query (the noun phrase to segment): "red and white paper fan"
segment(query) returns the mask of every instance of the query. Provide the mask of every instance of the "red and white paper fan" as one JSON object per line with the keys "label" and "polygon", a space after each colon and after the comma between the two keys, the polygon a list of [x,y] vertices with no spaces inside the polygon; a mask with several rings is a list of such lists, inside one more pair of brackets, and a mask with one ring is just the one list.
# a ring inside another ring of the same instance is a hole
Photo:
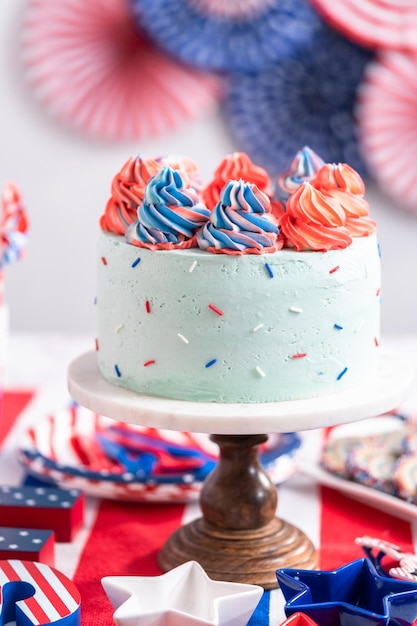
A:
{"label": "red and white paper fan", "polygon": [[415,182],[417,157],[417,53],[386,52],[368,66],[358,98],[357,117],[362,154],[371,174],[384,192],[398,203],[413,212],[417,213],[417,187]]}
{"label": "red and white paper fan", "polygon": [[311,0],[313,4],[326,20],[348,37],[366,46],[390,49],[394,48],[401,49],[417,50],[417,0]]}
{"label": "red and white paper fan", "polygon": [[219,95],[219,83],[214,78],[187,68],[158,50],[138,29],[130,14],[128,0],[29,0],[24,19],[22,38],[23,56],[28,78],[39,100],[53,116],[82,132],[107,140],[141,139],[173,129],[184,120],[201,115],[215,104]]}

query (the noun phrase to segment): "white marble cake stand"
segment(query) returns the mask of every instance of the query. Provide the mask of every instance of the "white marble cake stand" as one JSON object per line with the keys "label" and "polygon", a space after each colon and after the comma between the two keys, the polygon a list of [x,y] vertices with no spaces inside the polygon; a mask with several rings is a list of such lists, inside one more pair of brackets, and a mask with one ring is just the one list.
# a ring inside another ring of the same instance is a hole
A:
{"label": "white marble cake stand", "polygon": [[135,393],[108,383],[99,372],[96,352],[89,352],[79,357],[70,364],[68,372],[68,385],[71,396],[80,404],[97,413],[132,424],[182,431],[212,433],[211,438],[219,445],[220,453],[216,467],[205,480],[200,497],[200,505],[204,516],[176,530],[162,548],[158,558],[161,568],[166,571],[190,560],[197,560],[212,579],[257,584],[269,589],[277,586],[275,570],[282,567],[313,568],[317,565],[316,551],[310,540],[300,529],[276,517],[277,491],[263,470],[258,457],[258,446],[269,438],[265,433],[298,431],[352,422],[391,410],[401,403],[413,379],[413,367],[400,355],[381,351],[378,376],[374,380],[352,390],[320,398],[275,403],[241,404],[197,403],[158,398]]}

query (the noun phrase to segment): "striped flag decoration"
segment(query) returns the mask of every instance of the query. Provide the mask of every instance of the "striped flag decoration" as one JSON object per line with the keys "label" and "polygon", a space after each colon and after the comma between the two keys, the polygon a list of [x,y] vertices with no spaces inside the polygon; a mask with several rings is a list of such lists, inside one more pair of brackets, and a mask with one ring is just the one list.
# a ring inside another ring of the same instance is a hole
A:
{"label": "striped flag decoration", "polygon": [[61,573],[47,565],[30,561],[10,560],[0,561],[0,623],[5,624],[12,621],[30,626],[43,626],[49,624],[71,626],[80,626],[80,608],[81,600],[79,592],[71,580]]}

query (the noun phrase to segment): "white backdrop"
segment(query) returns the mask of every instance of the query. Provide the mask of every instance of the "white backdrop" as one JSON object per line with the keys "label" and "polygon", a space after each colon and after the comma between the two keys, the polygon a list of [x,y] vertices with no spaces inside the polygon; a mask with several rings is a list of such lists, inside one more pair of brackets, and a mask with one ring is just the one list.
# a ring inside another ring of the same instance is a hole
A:
{"label": "white backdrop", "polygon": [[[203,179],[207,181],[221,157],[239,147],[234,145],[219,112],[213,112],[211,117],[185,124],[178,131],[139,143],[111,144],[91,140],[68,130],[49,118],[33,98],[23,76],[19,46],[20,26],[26,0],[0,0],[0,185],[2,190],[7,180],[15,181],[23,193],[31,224],[26,260],[6,268],[6,292],[11,311],[11,330],[94,332],[95,324],[94,298],[95,294],[95,249],[99,219],[108,197],[111,178],[128,157],[140,152],[148,157],[171,153],[189,155],[199,164]],[[383,265],[383,287],[382,332],[417,332],[417,206],[415,216],[397,207],[376,189],[368,188],[367,198],[372,204],[371,215],[378,221]]]}

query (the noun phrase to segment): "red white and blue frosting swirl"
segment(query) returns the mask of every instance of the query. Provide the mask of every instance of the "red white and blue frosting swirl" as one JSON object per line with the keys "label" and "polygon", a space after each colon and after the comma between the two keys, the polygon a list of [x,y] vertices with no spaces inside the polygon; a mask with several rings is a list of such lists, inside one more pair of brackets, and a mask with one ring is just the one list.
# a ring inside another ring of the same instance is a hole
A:
{"label": "red white and blue frosting swirl", "polygon": [[126,238],[128,242],[141,247],[164,249],[176,247],[191,247],[196,245],[194,236],[197,229],[209,219],[210,212],[205,205],[201,203],[197,192],[192,187],[184,185],[184,179],[179,171],[168,166],[162,168],[147,184],[143,201],[138,208],[138,220],[127,229]]}
{"label": "red white and blue frosting swirl", "polygon": [[285,202],[288,198],[302,183],[311,180],[325,163],[314,151],[306,145],[301,150],[298,151],[290,165],[289,169],[278,177],[278,186],[277,193],[279,198]]}
{"label": "red white and blue frosting swirl", "polygon": [[216,253],[239,254],[274,252],[280,248],[282,244],[278,241],[279,229],[278,222],[271,211],[271,204],[267,195],[260,191],[256,185],[239,180],[230,180],[222,189],[219,201],[211,212],[210,219],[197,233],[197,243],[201,249]]}

